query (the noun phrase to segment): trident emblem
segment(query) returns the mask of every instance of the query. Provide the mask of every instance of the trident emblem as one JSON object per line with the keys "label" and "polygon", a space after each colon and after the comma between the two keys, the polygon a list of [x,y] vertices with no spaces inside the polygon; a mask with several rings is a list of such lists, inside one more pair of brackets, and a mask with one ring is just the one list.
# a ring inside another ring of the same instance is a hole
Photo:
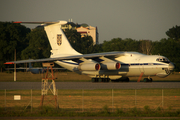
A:
{"label": "trident emblem", "polygon": [[62,43],[62,35],[61,34],[57,34],[57,44],[59,47]]}

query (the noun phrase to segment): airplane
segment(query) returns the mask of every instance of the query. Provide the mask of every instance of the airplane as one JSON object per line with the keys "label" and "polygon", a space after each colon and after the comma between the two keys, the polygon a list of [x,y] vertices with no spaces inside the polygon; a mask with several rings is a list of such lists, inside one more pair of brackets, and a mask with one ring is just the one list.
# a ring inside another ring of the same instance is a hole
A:
{"label": "airplane", "polygon": [[[15,69],[20,70],[26,70],[26,72],[31,72],[33,74],[38,74],[45,73],[46,72],[46,68],[38,67],[32,67],[31,62],[29,64],[29,68],[20,67]],[[65,68],[54,68],[52,69],[61,70],[65,70]],[[14,68],[6,68],[6,70],[14,70]]]}
{"label": "airplane", "polygon": [[67,21],[49,22],[22,22],[18,21],[13,23],[36,24],[40,24],[44,27],[52,49],[50,58],[37,59],[31,60],[26,60],[6,62],[5,64],[13,64],[33,62],[43,62],[52,61],[61,66],[71,71],[75,72],[79,74],[83,74],[87,75],[92,78],[92,82],[100,82],[119,81],[123,80],[125,81],[129,81],[129,77],[146,77],[144,80],[147,82],[152,82],[152,80],[151,76],[165,77],[169,75],[174,70],[174,66],[172,62],[167,58],[163,56],[157,55],[147,55],[136,52],[132,52],[118,51],[98,53],[88,54],[82,54],[76,51],[70,44],[64,33],[61,28],[61,25],[64,25],[68,23]]}

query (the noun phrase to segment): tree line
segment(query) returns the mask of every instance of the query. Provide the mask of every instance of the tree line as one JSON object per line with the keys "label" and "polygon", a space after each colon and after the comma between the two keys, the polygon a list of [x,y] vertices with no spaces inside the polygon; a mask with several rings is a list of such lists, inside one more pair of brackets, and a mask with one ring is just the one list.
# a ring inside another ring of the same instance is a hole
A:
{"label": "tree line", "polygon": [[[164,38],[158,41],[144,40],[137,40],[129,38],[124,39],[120,38],[114,38],[110,40],[106,40],[101,44],[93,45],[93,41],[91,36],[86,36],[82,38],[81,37],[80,33],[79,33],[75,30],[67,30],[69,29],[64,30],[64,32],[73,48],[79,52],[84,54],[93,53],[105,52],[116,51],[136,51],[144,54],[151,55],[161,55],[165,56],[176,65],[175,71],[180,71],[180,26],[176,26],[171,28],[165,32],[168,37],[168,39]],[[30,29],[20,24],[16,24],[8,22],[0,22],[0,65],[1,71],[5,69],[8,66],[3,64],[7,61],[14,61],[15,48],[16,50],[16,60],[29,59],[29,58],[34,59],[47,58],[50,56],[50,52],[51,48],[46,34],[43,28],[44,27],[37,27],[34,29]],[[39,66],[42,64],[38,63],[34,63],[34,66]]]}

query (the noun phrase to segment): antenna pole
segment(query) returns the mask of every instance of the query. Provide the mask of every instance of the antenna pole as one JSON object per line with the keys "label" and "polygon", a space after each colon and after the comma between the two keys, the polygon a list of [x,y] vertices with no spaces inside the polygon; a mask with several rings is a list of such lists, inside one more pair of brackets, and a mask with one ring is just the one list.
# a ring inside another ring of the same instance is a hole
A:
{"label": "antenna pole", "polygon": [[42,79],[41,92],[41,98],[40,107],[44,106],[43,105],[44,99],[46,94],[47,96],[48,92],[49,89],[54,96],[51,100],[55,99],[53,100],[55,100],[55,105],[54,105],[57,109],[58,107],[57,98],[57,94],[56,87],[54,79],[55,79],[54,77],[53,68],[52,68],[54,65],[54,63],[43,63],[43,67],[47,67],[46,70],[45,77],[44,75]]}
{"label": "antenna pole", "polygon": [[[16,63],[14,63],[14,81],[16,81]],[[15,50],[14,57],[14,61],[16,61],[16,48]]]}

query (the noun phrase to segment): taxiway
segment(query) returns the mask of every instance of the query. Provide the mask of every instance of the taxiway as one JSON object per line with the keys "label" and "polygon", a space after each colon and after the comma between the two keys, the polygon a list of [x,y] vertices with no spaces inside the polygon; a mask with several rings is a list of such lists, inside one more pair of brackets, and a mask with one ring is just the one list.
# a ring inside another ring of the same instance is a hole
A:
{"label": "taxiway", "polygon": [[[85,89],[89,90],[96,89],[136,89],[153,88],[167,89],[170,88],[180,88],[180,82],[154,82],[150,83],[140,82],[141,83],[135,82],[127,82],[129,83],[124,82],[120,82],[116,83],[116,82],[105,83],[101,83],[83,82],[56,82],[56,88],[59,89]],[[22,89],[41,89],[41,82],[0,82],[0,89],[2,90],[7,89],[11,90]]]}

